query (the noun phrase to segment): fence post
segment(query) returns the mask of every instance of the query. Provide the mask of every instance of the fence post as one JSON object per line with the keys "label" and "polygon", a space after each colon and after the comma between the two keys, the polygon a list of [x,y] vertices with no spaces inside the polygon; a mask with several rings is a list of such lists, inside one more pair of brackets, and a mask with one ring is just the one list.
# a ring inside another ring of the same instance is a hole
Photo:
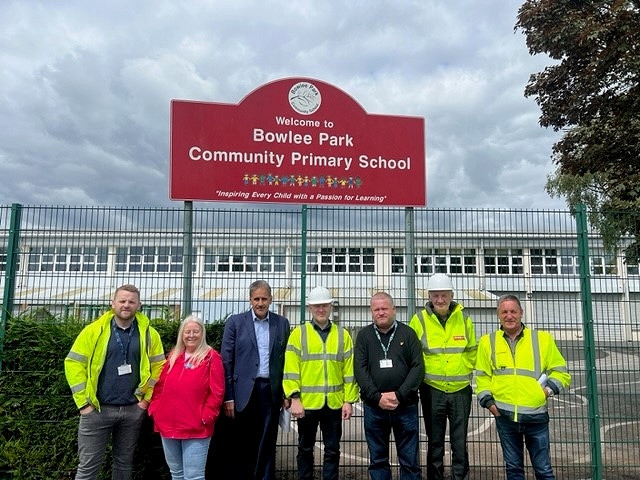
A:
{"label": "fence post", "polygon": [[594,334],[591,287],[589,250],[588,241],[588,228],[586,208],[584,204],[577,204],[575,211],[578,246],[578,256],[580,264],[580,284],[583,324],[583,339],[585,354],[585,364],[588,406],[588,418],[590,439],[592,471],[591,478],[596,479],[602,478],[602,456],[600,432],[600,421],[598,399],[595,341]]}
{"label": "fence post", "polygon": [[305,322],[306,306],[306,291],[307,269],[307,241],[308,227],[307,223],[308,217],[308,208],[306,204],[303,204],[301,208],[301,254],[300,292],[300,323],[302,326]]}
{"label": "fence post", "polygon": [[406,270],[405,274],[407,293],[407,315],[406,320],[408,324],[415,312],[416,306],[415,270],[414,266],[415,256],[415,228],[414,211],[413,207],[405,207],[405,258]]}
{"label": "fence post", "polygon": [[8,318],[13,314],[15,294],[15,281],[17,270],[19,255],[20,224],[21,220],[22,205],[14,203],[11,207],[11,215],[7,248],[7,254],[2,309],[0,319],[0,373],[2,369],[2,361],[4,345],[5,330]]}
{"label": "fence post", "polygon": [[182,311],[179,320],[181,320],[192,313],[192,290],[193,268],[193,201],[184,201],[184,221],[183,244],[183,294]]}

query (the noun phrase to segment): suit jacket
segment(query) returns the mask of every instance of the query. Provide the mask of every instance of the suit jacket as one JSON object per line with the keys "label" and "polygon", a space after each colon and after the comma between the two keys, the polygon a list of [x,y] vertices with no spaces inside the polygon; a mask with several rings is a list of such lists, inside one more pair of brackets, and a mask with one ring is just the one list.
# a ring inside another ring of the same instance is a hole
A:
{"label": "suit jacket", "polygon": [[[230,316],[225,323],[221,351],[225,373],[226,387],[224,401],[234,400],[236,411],[242,411],[248,404],[258,371],[259,361],[257,342],[253,322],[253,314],[251,310],[243,313]],[[283,398],[282,381],[283,377],[284,357],[290,330],[289,319],[269,311],[269,332],[270,352],[269,363],[272,400],[274,406],[281,405]]]}

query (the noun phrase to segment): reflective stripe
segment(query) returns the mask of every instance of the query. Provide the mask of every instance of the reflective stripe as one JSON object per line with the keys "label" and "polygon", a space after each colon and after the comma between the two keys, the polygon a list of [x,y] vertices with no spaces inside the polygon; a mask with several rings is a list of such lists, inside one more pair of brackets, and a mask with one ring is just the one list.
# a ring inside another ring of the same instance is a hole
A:
{"label": "reflective stripe", "polygon": [[[518,414],[525,414],[529,415],[542,414],[547,412],[547,408],[546,403],[539,407],[529,407],[518,405],[517,408]],[[515,412],[516,408],[514,405],[502,402],[495,401],[497,407],[506,411]]]}
{"label": "reflective stripe", "polygon": [[164,354],[159,354],[149,358],[151,363],[156,363],[164,361],[166,358]]}
{"label": "reflective stripe", "polygon": [[337,354],[327,353],[318,353],[312,354],[308,353],[304,358],[304,360],[309,361],[320,360],[337,361],[341,361],[341,356]]}
{"label": "reflective stripe", "polygon": [[421,341],[423,352],[427,353],[429,348],[428,345],[426,334],[426,319],[424,315],[425,315],[426,311],[422,309],[421,314],[421,315],[417,317],[421,325],[422,329],[422,334],[420,338],[420,343]]}
{"label": "reflective stripe", "polygon": [[337,353],[333,354],[326,353],[318,354],[310,354],[309,351],[307,339],[307,328],[313,328],[313,324],[309,327],[307,325],[303,325],[301,329],[301,351],[299,356],[301,361],[310,360],[326,360],[342,362],[345,356],[344,349],[344,329],[341,327],[336,325],[338,333],[338,344]]}
{"label": "reflective stripe", "polygon": [[477,398],[479,401],[484,398],[488,397],[492,397],[492,395],[490,391],[485,390],[477,393]]}
{"label": "reflective stripe", "polygon": [[532,347],[534,358],[534,374],[536,379],[540,377],[542,373],[541,364],[540,351],[539,340],[539,336],[538,331],[535,331],[535,336],[532,331]]}
{"label": "reflective stripe", "polygon": [[514,375],[528,377],[536,380],[540,377],[536,372],[530,370],[522,369],[500,369],[493,372],[494,376],[509,376]]}
{"label": "reflective stripe", "polygon": [[490,338],[491,354],[491,364],[493,368],[494,372],[497,368],[496,351],[497,331],[496,333],[495,331],[490,334],[489,340]]}
{"label": "reflective stripe", "polygon": [[84,382],[70,387],[73,394],[77,393],[85,389],[86,387],[86,382]]}
{"label": "reflective stripe", "polygon": [[479,370],[475,370],[475,373],[476,377],[489,376],[485,371]]}
{"label": "reflective stripe", "polygon": [[[534,361],[534,369],[533,371],[526,369],[515,369],[515,374],[534,378],[537,380],[542,374],[540,349],[539,340],[539,332],[535,330],[531,332],[532,350]],[[494,375],[509,375],[514,373],[512,370],[505,371],[497,368],[496,354],[497,346],[497,332],[492,332],[490,335],[490,344],[492,348],[491,357],[491,362],[494,369]],[[503,333],[503,340],[509,344],[509,340],[505,338]],[[516,344],[522,339],[518,339]]]}
{"label": "reflective stripe", "polygon": [[297,347],[290,343],[287,346],[286,350],[294,352],[297,356],[300,356],[300,351]]}
{"label": "reflective stripe", "polygon": [[71,351],[67,354],[67,358],[73,360],[78,361],[84,363],[86,363],[88,358],[87,356]]}
{"label": "reflective stripe", "polygon": [[286,380],[300,380],[300,374],[296,372],[297,373],[291,372],[285,372],[283,376],[283,379]]}
{"label": "reflective stripe", "polygon": [[447,348],[433,348],[428,350],[428,353],[433,354],[457,354],[464,353],[467,349],[464,347],[449,347]]}
{"label": "reflective stripe", "polygon": [[425,374],[425,380],[441,381],[446,382],[466,382],[471,380],[472,376],[471,374],[467,375],[452,376],[440,375],[429,374]]}
{"label": "reflective stripe", "polygon": [[301,385],[301,394],[308,393],[321,393],[325,394],[341,392],[343,389],[343,385],[321,386],[307,386]]}

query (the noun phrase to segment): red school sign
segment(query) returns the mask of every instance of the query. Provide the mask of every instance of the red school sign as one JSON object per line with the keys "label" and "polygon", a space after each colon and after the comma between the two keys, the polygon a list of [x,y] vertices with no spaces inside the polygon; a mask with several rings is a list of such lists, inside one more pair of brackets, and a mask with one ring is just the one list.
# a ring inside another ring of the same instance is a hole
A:
{"label": "red school sign", "polygon": [[424,119],[419,117],[376,115],[368,114],[354,99],[338,88],[319,80],[304,78],[286,78],[266,84],[253,91],[237,105],[177,100],[171,101],[170,199],[175,200],[195,200],[237,202],[261,202],[311,204],[338,204],[384,206],[426,206],[426,179],[424,133]]}

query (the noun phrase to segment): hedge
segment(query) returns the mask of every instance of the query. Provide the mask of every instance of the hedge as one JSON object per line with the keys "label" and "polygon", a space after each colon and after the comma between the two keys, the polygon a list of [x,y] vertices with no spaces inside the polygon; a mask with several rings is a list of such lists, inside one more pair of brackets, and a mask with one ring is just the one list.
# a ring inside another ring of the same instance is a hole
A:
{"label": "hedge", "polygon": [[[4,345],[0,375],[0,478],[19,480],[74,479],[77,462],[77,439],[78,413],[65,378],[63,362],[77,335],[86,323],[73,318],[62,319],[40,318],[36,315],[23,315],[9,319],[5,328]],[[134,480],[155,479],[161,480],[170,478],[163,454],[159,435],[153,432],[151,420],[147,419],[144,425],[135,455]],[[159,331],[166,353],[174,346],[179,324],[176,320],[152,319],[151,323]],[[224,322],[207,325],[207,339],[210,345],[219,351]],[[109,452],[99,480],[111,479]]]}

